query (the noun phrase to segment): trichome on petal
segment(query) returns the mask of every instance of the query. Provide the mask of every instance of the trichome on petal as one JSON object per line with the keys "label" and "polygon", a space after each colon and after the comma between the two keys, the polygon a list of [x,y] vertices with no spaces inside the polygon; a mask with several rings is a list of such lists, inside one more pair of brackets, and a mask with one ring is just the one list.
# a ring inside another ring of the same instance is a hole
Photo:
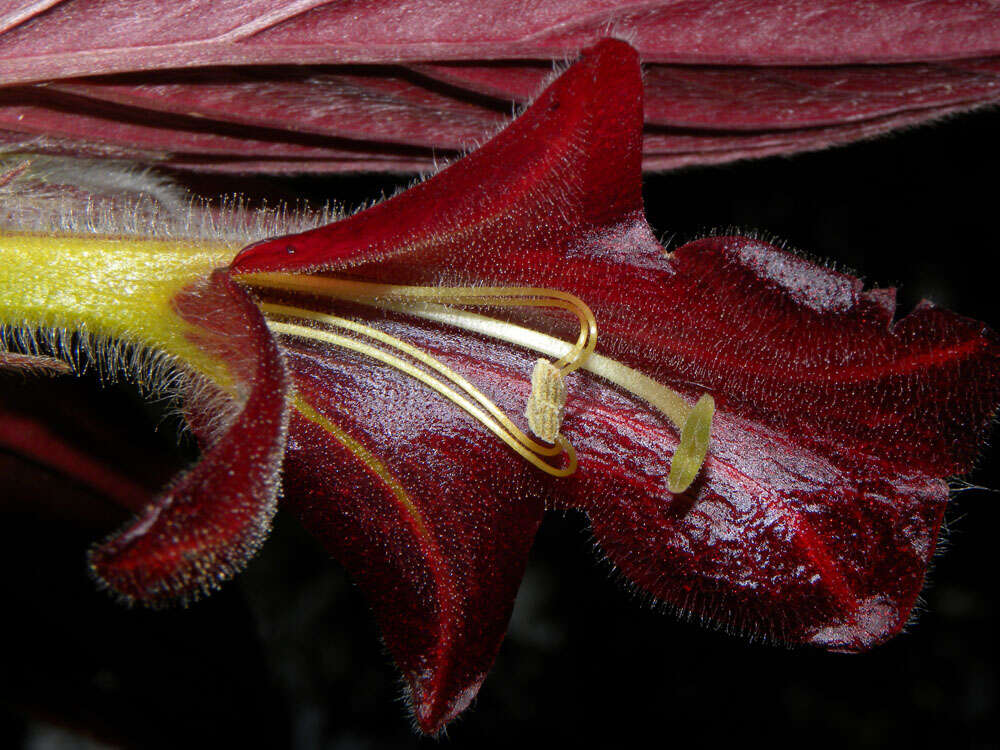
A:
{"label": "trichome on petal", "polygon": [[771,245],[741,236],[705,238],[666,254],[645,221],[641,191],[643,92],[637,54],[622,42],[606,41],[588,50],[513,123],[476,151],[403,193],[337,222],[255,243],[159,242],[12,232],[0,235],[0,322],[14,329],[84,331],[162,352],[226,403],[220,430],[212,430],[213,407],[197,399],[188,416],[205,454],[129,526],[91,554],[94,572],[121,595],[149,603],[196,596],[237,571],[266,535],[280,480],[284,504],[348,570],[371,602],[386,643],[409,685],[414,714],[424,732],[436,732],[470,704],[497,654],[535,532],[547,507],[583,510],[605,555],[634,587],[680,611],[789,642],[847,651],[868,649],[900,632],[922,587],[949,493],[943,477],[968,470],[1000,401],[1000,344],[986,327],[927,304],[895,323],[886,294]]}

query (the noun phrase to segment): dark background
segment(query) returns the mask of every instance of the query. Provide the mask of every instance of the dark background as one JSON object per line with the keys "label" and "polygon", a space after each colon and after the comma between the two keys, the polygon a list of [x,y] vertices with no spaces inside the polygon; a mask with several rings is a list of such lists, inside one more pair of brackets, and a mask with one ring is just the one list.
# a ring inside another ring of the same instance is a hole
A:
{"label": "dark background", "polygon": [[[996,581],[1000,498],[993,491],[969,490],[957,494],[918,620],[906,633],[866,656],[847,656],[754,645],[648,609],[609,576],[580,516],[549,516],[538,537],[507,639],[475,705],[440,739],[441,747],[497,747],[550,738],[585,746],[646,736],[658,745],[743,745],[756,741],[795,745],[992,747],[1000,745],[994,719],[1000,699],[997,665],[998,600]],[[184,611],[127,611],[94,589],[83,568],[86,546],[114,526],[88,516],[71,523],[10,512],[0,523],[0,587],[5,634],[0,642],[0,747],[74,747],[80,736],[139,747],[211,746],[361,748],[432,747],[412,731],[398,676],[384,653],[365,603],[343,573],[289,517],[280,517],[273,537],[243,575],[215,596]],[[647,216],[665,241],[677,244],[715,229],[760,230],[812,255],[858,271],[873,285],[899,284],[903,311],[923,297],[1000,327],[995,256],[998,248],[997,147],[1000,111],[977,113],[879,140],[820,153],[647,177]],[[277,192],[330,197],[352,207],[398,184],[382,177],[245,183],[251,193]],[[95,396],[100,407],[140,421],[150,443],[179,460],[169,424],[153,432],[158,420],[128,388],[117,386]],[[1000,488],[1000,455],[988,448],[971,482]],[[30,396],[33,385],[7,380],[3,387]]]}

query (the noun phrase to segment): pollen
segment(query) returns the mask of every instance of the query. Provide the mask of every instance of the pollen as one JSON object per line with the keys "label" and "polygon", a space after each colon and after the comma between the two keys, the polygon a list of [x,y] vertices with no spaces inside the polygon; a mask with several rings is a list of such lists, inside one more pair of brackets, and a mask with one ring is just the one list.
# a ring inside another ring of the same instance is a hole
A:
{"label": "pollen", "polygon": [[534,367],[531,380],[532,384],[532,392],[527,402],[525,414],[530,429],[540,439],[549,443],[555,443],[559,435],[562,423],[567,395],[564,381],[561,371],[546,359],[538,359]]}

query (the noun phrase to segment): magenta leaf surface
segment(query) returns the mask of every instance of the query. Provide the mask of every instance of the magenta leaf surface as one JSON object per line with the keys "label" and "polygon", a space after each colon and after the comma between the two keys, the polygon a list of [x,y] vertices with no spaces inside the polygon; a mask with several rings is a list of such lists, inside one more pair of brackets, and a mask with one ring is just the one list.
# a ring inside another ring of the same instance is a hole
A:
{"label": "magenta leaf surface", "polygon": [[189,170],[235,172],[425,172],[473,147],[498,128],[514,102],[528,102],[552,76],[552,66],[609,33],[633,43],[647,67],[644,169],[659,170],[827,148],[996,102],[1000,96],[1000,42],[995,9],[988,3],[797,2],[619,3],[584,0],[521,4],[513,14],[508,3],[422,0],[334,4],[319,2],[143,2],[59,0],[9,4],[0,18],[0,136],[7,148],[155,161]]}
{"label": "magenta leaf surface", "polygon": [[613,29],[630,40],[645,60],[660,62],[738,64],[892,63],[982,56],[995,53],[1000,40],[991,3],[933,3],[880,0],[861,6],[847,0],[776,1],[750,4],[728,0],[711,4],[653,1],[624,5],[610,0],[569,0],[522,4],[514,14],[508,4],[491,0],[472,2],[457,0],[371,0],[347,5],[316,1],[260,0],[250,2],[191,0],[134,3],[110,0],[82,4],[79,0],[8,3],[2,22],[8,77],[22,80],[193,65],[325,62],[375,62],[436,59],[548,58],[570,55]]}

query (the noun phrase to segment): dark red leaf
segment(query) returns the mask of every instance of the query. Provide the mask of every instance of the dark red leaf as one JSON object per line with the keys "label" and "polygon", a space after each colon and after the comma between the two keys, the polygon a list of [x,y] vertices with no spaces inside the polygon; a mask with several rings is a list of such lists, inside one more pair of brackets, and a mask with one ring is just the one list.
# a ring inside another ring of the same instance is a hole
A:
{"label": "dark red leaf", "polygon": [[113,146],[127,144],[129,149],[137,149],[155,156],[175,152],[182,156],[191,152],[205,158],[216,156],[267,159],[319,159],[350,158],[357,152],[331,146],[319,146],[287,140],[278,140],[236,128],[230,134],[220,127],[210,128],[192,118],[173,118],[162,116],[154,120],[143,112],[132,112],[122,108],[108,108],[88,102],[54,100],[51,95],[35,90],[11,89],[0,93],[0,128],[17,131],[27,135],[44,135]]}
{"label": "dark red leaf", "polygon": [[[723,132],[792,130],[846,124],[906,112],[922,111],[925,117],[932,115],[935,108],[994,100],[1000,91],[1000,60],[994,57],[919,64],[832,66],[824,67],[752,66],[726,67],[649,64],[644,67],[645,117],[647,126]],[[449,63],[415,66],[419,72],[452,85],[488,96],[527,103],[553,74],[549,65],[539,63],[503,62],[484,65]]]}
{"label": "dark red leaf", "polygon": [[234,172],[428,171],[494,132],[513,102],[527,102],[551,76],[551,65],[608,34],[631,41],[647,64],[645,170],[658,170],[826,148],[998,101],[1000,38],[991,4],[880,2],[868,5],[820,0],[743,3],[650,2],[633,5],[590,0],[567,0],[521,8],[515,13],[496,1],[320,3],[265,0],[249,3],[162,2],[126,3],[110,0],[80,6],[81,0],[56,1],[13,4],[0,19],[0,83],[9,86],[0,114],[0,140],[21,149],[52,153],[103,154],[166,163],[183,169]]}
{"label": "dark red leaf", "polygon": [[368,62],[439,59],[563,58],[613,31],[630,41],[647,61],[693,64],[808,64],[891,63],[971,57],[996,53],[1000,38],[991,3],[935,3],[883,0],[862,5],[848,0],[777,0],[765,3],[717,2],[648,2],[626,5],[608,0],[563,0],[520,7],[513,13],[507,3],[491,1],[372,0],[347,4],[282,0],[219,3],[200,0],[134,2],[103,0],[84,5],[78,0],[9,3],[0,19],[6,80],[32,80],[155,68],[267,63]]}
{"label": "dark red leaf", "polygon": [[500,106],[490,107],[472,103],[426,87],[404,69],[343,70],[335,68],[242,68],[219,69],[83,79],[60,82],[45,87],[102,101],[144,109],[282,131],[287,137],[301,133],[357,141],[355,148],[376,151],[379,144],[446,149],[464,149],[507,122]]}

